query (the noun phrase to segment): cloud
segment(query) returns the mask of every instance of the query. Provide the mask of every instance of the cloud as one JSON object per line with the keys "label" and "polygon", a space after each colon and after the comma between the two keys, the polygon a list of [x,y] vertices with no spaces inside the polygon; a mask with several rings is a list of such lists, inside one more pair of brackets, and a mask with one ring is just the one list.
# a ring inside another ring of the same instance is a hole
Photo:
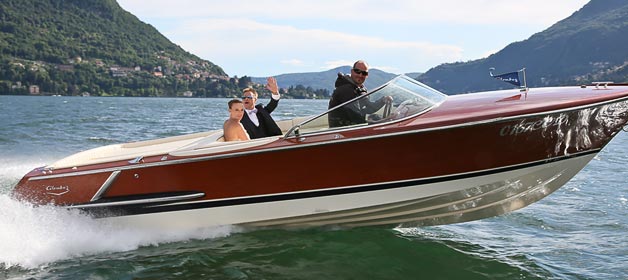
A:
{"label": "cloud", "polygon": [[[393,72],[408,72],[425,71],[439,64],[480,58],[511,42],[521,40],[568,16],[589,0],[554,1],[540,0],[470,0],[464,1],[452,0],[424,1],[402,0],[389,2],[351,0],[339,1],[326,0],[316,1],[295,0],[291,1],[268,0],[255,2],[240,0],[225,1],[177,0],[118,0],[120,5],[144,21],[153,25],[168,38],[188,51],[219,65],[230,75],[264,76],[297,71],[301,72],[326,70],[343,65],[349,65],[359,59],[366,59],[372,67]],[[348,16],[347,11],[355,11]]]}
{"label": "cloud", "polygon": [[355,61],[343,60],[336,60],[332,61],[325,61],[320,69],[323,70],[333,69],[338,67],[345,66],[352,66]]}
{"label": "cloud", "polygon": [[[398,40],[319,29],[301,29],[293,26],[264,23],[249,19],[234,18],[232,19],[214,19],[184,20],[167,32],[166,36],[170,38],[177,37],[176,42],[189,51],[220,65],[233,65],[244,62],[249,64],[248,69],[252,70],[271,67],[277,62],[292,66],[311,66],[318,69],[331,66],[338,61],[349,61],[388,54],[388,59],[395,57],[405,63],[414,63],[419,70],[443,61],[452,62],[462,58],[463,49],[459,46],[422,41]],[[380,64],[390,64],[383,60]]]}
{"label": "cloud", "polygon": [[[340,20],[346,22],[375,21],[392,21],[403,22],[408,24],[413,22],[430,23],[440,22],[468,24],[488,24],[511,23],[541,25],[551,24],[569,15],[589,1],[587,0],[554,1],[540,0],[499,0],[468,0],[464,1],[454,0],[424,1],[409,0],[385,1],[378,2],[370,1],[348,0],[343,1],[327,0],[312,1],[306,0],[296,0],[288,1],[278,0],[256,1],[241,0],[221,1],[187,0],[119,0],[120,5],[127,10],[132,11],[141,17],[162,18],[231,18],[235,17],[298,20],[308,19],[325,20]],[[355,11],[353,16],[347,16],[347,11]]]}
{"label": "cloud", "polygon": [[291,66],[303,66],[304,64],[305,63],[301,60],[297,59],[290,59],[286,60],[281,60],[280,63],[283,64]]}

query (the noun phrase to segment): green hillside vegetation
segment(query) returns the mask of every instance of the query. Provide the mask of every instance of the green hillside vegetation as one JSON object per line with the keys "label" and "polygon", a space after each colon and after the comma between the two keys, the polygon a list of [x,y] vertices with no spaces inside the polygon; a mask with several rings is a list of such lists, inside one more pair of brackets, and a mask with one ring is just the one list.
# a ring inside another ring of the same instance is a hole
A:
{"label": "green hillside vegetation", "polygon": [[543,32],[538,33],[523,41],[513,43],[487,58],[463,63],[442,64],[421,75],[418,79],[435,88],[447,93],[452,94],[494,89],[509,88],[508,84],[495,80],[488,75],[489,68],[496,67],[498,73],[515,71],[525,67],[527,74],[527,81],[529,87],[583,84],[605,80],[621,83],[628,83],[628,0],[593,0],[569,17],[555,24]]}
{"label": "green hillside vegetation", "polygon": [[[28,94],[38,90],[40,94],[53,94],[76,95],[87,93],[92,95],[141,96],[180,96],[185,95],[211,97],[239,96],[242,88],[251,85],[250,77],[231,78],[218,66],[189,53],[171,42],[150,25],[141,22],[136,17],[120,8],[115,0],[2,0],[0,6],[0,94]],[[313,93],[301,93],[302,96],[313,96]]]}

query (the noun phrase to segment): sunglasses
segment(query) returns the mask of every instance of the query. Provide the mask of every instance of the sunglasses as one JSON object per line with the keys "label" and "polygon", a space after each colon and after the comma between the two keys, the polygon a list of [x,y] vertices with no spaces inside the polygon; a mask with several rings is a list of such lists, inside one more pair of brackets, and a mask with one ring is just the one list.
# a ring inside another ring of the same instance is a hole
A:
{"label": "sunglasses", "polygon": [[361,74],[365,76],[368,76],[368,71],[361,70],[356,68],[353,68],[353,71],[358,74]]}
{"label": "sunglasses", "polygon": [[244,101],[244,99],[251,99],[252,101],[253,97],[251,96],[243,96],[241,97]]}

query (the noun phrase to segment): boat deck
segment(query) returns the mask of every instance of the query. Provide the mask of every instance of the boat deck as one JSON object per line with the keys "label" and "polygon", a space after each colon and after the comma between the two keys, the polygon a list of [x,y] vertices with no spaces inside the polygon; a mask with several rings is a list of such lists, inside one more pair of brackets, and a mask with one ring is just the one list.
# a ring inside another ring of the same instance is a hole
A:
{"label": "boat deck", "polygon": [[[177,157],[203,155],[248,148],[263,145],[280,139],[283,136],[277,136],[251,140],[247,141],[235,141],[225,142],[223,136],[223,130],[215,130],[197,133],[150,140],[109,145],[92,149],[77,153],[59,160],[45,167],[53,169],[71,168],[81,166],[117,161],[130,160],[140,157],[147,157],[161,155],[169,155]],[[310,117],[300,117],[295,119],[279,121],[278,124],[283,134],[295,125]]]}

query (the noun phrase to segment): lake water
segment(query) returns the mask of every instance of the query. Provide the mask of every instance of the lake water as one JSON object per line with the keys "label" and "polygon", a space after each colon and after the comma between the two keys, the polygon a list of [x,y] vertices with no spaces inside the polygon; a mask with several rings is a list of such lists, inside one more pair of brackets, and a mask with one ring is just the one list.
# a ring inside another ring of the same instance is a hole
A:
{"label": "lake water", "polygon": [[[130,228],[107,227],[77,213],[46,206],[34,207],[11,199],[8,194],[21,177],[32,169],[81,150],[109,144],[184,134],[220,128],[227,116],[226,99],[110,98],[0,96],[0,279],[628,279],[628,133],[622,132],[582,171],[566,185],[548,197],[524,209],[502,216],[463,224],[417,228],[365,228],[347,229],[317,228],[301,230],[243,230],[235,225],[184,232],[148,232]],[[276,120],[319,113],[327,108],[327,100],[282,100],[273,115]]]}

